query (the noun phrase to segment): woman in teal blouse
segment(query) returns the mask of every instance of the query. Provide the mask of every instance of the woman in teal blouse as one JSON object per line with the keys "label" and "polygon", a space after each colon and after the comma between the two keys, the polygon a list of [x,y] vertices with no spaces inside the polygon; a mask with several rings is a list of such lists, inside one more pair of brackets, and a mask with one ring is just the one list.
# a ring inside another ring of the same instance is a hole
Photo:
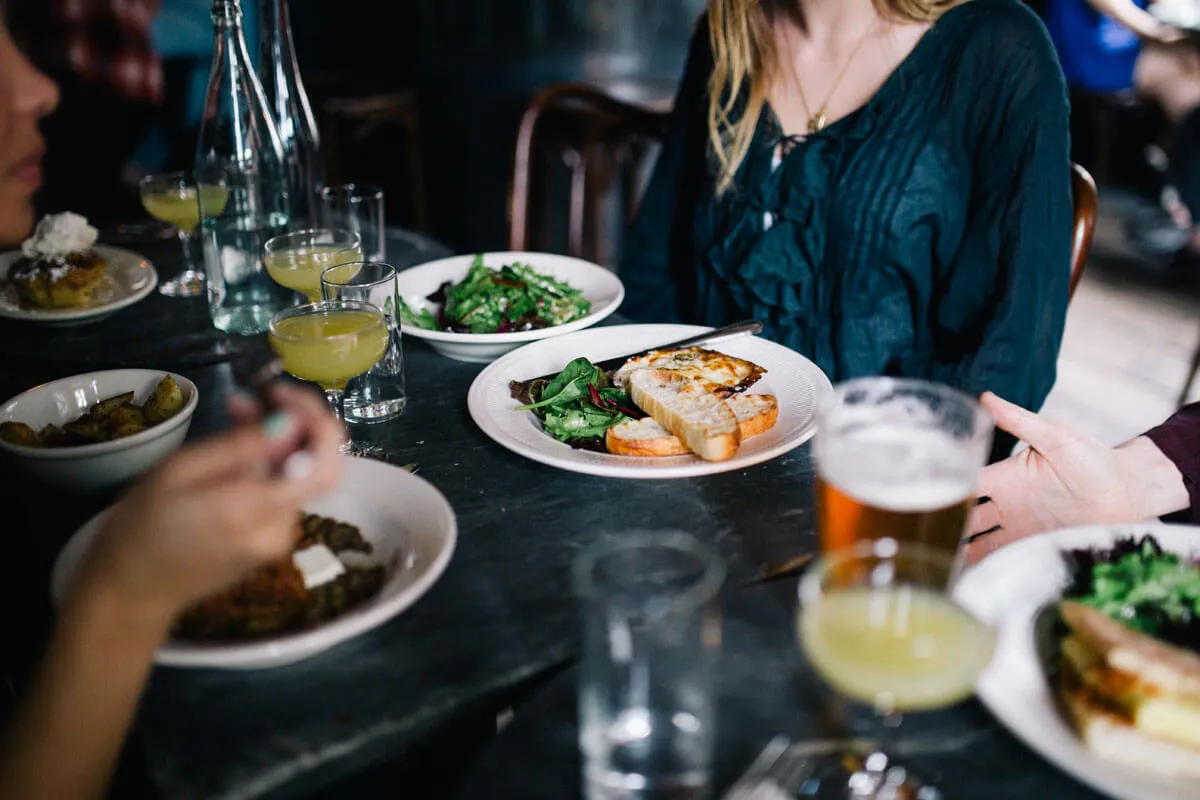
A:
{"label": "woman in teal blouse", "polygon": [[620,272],[628,290],[624,313],[641,322],[687,321],[715,326],[751,316],[765,324],[768,336],[812,358],[835,381],[879,373],[945,382],[976,395],[987,389],[1028,408],[1039,408],[1052,386],[1067,304],[1072,214],[1069,179],[1068,102],[1062,73],[1041,22],[1017,0],[712,0],[694,39],[665,145],[632,229]]}

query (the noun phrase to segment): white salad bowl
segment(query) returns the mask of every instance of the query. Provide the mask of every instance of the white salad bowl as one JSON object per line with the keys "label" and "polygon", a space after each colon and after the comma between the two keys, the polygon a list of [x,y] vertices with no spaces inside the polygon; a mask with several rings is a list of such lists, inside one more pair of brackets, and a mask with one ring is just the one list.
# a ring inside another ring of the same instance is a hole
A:
{"label": "white salad bowl", "polygon": [[135,403],[143,404],[164,376],[171,375],[184,393],[186,402],[182,410],[169,419],[144,431],[124,438],[80,446],[40,448],[17,445],[0,440],[0,450],[26,473],[46,483],[81,491],[107,489],[128,481],[180,447],[185,438],[198,402],[198,390],[194,383],[178,374],[147,369],[119,369],[81,374],[40,385],[14,397],[0,407],[0,422],[21,422],[38,431],[47,424],[61,426],[82,416],[98,401],[133,390]]}
{"label": "white salad bowl", "polygon": [[[623,284],[613,272],[600,265],[567,256],[529,252],[494,252],[483,254],[484,264],[494,269],[516,262],[529,265],[532,269],[578,289],[591,304],[590,312],[582,318],[560,325],[535,330],[492,334],[477,334],[427,330],[401,322],[402,334],[426,340],[440,354],[459,361],[487,363],[525,343],[551,338],[593,326],[615,312],[625,297]],[[427,298],[447,282],[457,283],[465,277],[476,255],[465,255],[429,262],[397,273],[398,295],[414,310],[436,308]]]}

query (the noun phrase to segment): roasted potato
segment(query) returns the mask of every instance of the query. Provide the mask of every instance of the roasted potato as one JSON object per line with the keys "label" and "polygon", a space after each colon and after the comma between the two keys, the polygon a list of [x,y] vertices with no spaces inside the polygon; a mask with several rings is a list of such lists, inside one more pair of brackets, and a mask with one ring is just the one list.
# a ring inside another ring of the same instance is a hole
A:
{"label": "roasted potato", "polygon": [[104,419],[117,410],[129,406],[133,406],[133,401],[135,396],[135,392],[130,391],[102,400],[92,406],[89,413],[96,420]]}
{"label": "roasted potato", "polygon": [[148,427],[143,410],[137,406],[131,404],[113,410],[102,420],[102,424],[110,430],[131,425],[136,425],[142,428]]}
{"label": "roasted potato", "polygon": [[43,443],[38,433],[26,424],[18,422],[5,422],[0,425],[0,438],[9,443],[29,447],[42,447]]}
{"label": "roasted potato", "polygon": [[121,439],[139,433],[148,429],[147,425],[139,421],[133,421],[110,429],[109,436],[111,440]]}
{"label": "roasted potato", "polygon": [[163,378],[143,405],[142,409],[146,422],[150,425],[156,425],[170,418],[182,410],[186,403],[186,398],[182,390],[174,379],[169,375]]}
{"label": "roasted potato", "polygon": [[66,446],[65,435],[63,430],[52,424],[47,424],[37,434],[45,447]]}
{"label": "roasted potato", "polygon": [[64,424],[63,428],[64,432],[79,441],[76,443],[83,444],[104,441],[108,439],[107,433],[100,424],[91,420],[89,415],[85,415],[78,420]]}

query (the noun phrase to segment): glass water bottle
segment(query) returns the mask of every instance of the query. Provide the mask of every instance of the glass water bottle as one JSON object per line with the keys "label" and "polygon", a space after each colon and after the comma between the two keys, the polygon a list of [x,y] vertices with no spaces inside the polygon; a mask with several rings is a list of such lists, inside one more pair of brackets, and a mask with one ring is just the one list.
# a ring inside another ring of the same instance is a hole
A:
{"label": "glass water bottle", "polygon": [[[214,326],[228,333],[247,334],[265,332],[272,317],[295,300],[292,292],[276,284],[267,274],[263,261],[264,242],[287,228],[290,208],[282,144],[263,91],[249,57],[241,23],[242,15],[239,0],[213,0],[212,11],[216,39],[213,63],[200,130],[195,170],[200,196],[203,245],[211,314]],[[206,207],[204,186],[222,187],[208,194],[224,200],[220,207]]]}
{"label": "glass water bottle", "polygon": [[261,28],[262,50],[262,74],[270,108],[278,127],[283,150],[291,203],[292,227],[319,227],[321,223],[316,217],[318,193],[324,182],[324,169],[319,135],[314,115],[303,84],[294,46],[287,0],[264,0],[265,12]]}

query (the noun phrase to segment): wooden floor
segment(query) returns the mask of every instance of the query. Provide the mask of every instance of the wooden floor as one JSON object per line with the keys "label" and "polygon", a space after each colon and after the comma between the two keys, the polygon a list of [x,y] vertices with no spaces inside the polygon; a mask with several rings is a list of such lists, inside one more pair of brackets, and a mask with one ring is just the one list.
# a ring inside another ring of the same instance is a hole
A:
{"label": "wooden floor", "polygon": [[[1101,214],[1089,266],[1069,309],[1057,380],[1043,413],[1109,443],[1119,443],[1162,421],[1174,411],[1188,366],[1200,340],[1200,267],[1191,276],[1145,262],[1124,247],[1120,221],[1108,214]],[[1200,379],[1190,395],[1200,401]]]}

